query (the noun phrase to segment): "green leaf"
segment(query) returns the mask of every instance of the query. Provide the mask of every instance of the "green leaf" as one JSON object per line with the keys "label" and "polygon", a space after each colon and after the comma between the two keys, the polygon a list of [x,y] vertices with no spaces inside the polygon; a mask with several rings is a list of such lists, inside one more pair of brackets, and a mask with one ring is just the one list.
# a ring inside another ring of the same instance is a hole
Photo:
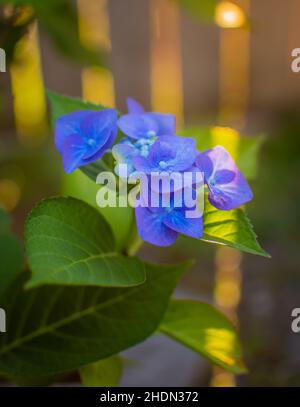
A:
{"label": "green leaf", "polygon": [[216,6],[217,4],[217,0],[176,0],[181,7],[182,7],[188,11],[193,17],[208,21],[213,21],[215,13]]}
{"label": "green leaf", "polygon": [[9,217],[5,211],[0,207],[0,233],[2,234],[11,232],[10,231],[11,221]]}
{"label": "green leaf", "polygon": [[28,262],[32,272],[32,277],[27,286],[32,287],[45,284],[92,285],[112,287],[124,287],[142,284],[145,280],[144,264],[138,258],[122,256],[116,252],[114,238],[110,227],[103,217],[94,208],[83,202],[73,198],[61,198],[46,199],[36,206],[29,216],[25,228],[25,237]]}
{"label": "green leaf", "polygon": [[83,385],[87,387],[114,387],[118,386],[122,373],[123,367],[122,360],[119,356],[115,355],[109,358],[87,365],[83,367],[79,370],[80,375]]}
{"label": "green leaf", "polygon": [[135,222],[133,208],[129,207],[108,207],[98,208],[96,200],[96,196],[101,186],[97,184],[83,174],[83,172],[78,170],[71,174],[63,174],[63,184],[62,191],[64,195],[71,196],[75,198],[80,199],[86,202],[97,209],[104,217],[111,227],[114,233],[117,251],[122,251],[127,246],[130,236],[132,226]]}
{"label": "green leaf", "polygon": [[226,211],[220,210],[211,205],[206,196],[205,204],[204,219],[203,217],[204,224],[204,228],[202,240],[212,243],[215,243],[229,246],[244,252],[266,257],[270,257],[269,254],[262,249],[257,241],[257,237],[249,220],[245,212],[242,208]]}
{"label": "green leaf", "polygon": [[171,301],[164,319],[160,327],[160,331],[206,357],[214,363],[235,374],[245,373],[245,368],[242,361],[241,348],[237,334],[232,324],[225,316],[210,305],[201,302],[189,300],[174,300]]}
{"label": "green leaf", "polygon": [[64,95],[61,95],[55,92],[47,91],[47,95],[50,101],[51,111],[51,115],[53,126],[57,119],[61,116],[66,114],[71,113],[77,110],[85,110],[83,109],[92,110],[97,110],[106,108],[102,105],[98,105],[90,102],[84,101],[78,98],[69,97]]}
{"label": "green leaf", "polygon": [[255,178],[257,174],[258,159],[261,146],[264,140],[263,136],[250,137],[242,136],[236,131],[234,129],[223,127],[215,127],[207,128],[188,128],[181,131],[182,136],[192,137],[196,140],[198,148],[201,152],[214,147],[217,145],[221,145],[226,148],[236,161],[238,166],[245,176],[246,178],[251,179]]}
{"label": "green leaf", "polygon": [[9,376],[23,376],[32,377],[38,375],[49,375],[65,371],[69,371],[114,355],[144,340],[155,332],[159,325],[167,308],[170,297],[182,274],[191,265],[190,261],[182,264],[174,266],[153,265],[145,264],[147,278],[145,284],[128,288],[117,288],[46,286],[24,291],[22,281],[17,284],[15,290],[11,292],[10,300],[5,305],[7,317],[7,333],[0,336],[0,373]]}

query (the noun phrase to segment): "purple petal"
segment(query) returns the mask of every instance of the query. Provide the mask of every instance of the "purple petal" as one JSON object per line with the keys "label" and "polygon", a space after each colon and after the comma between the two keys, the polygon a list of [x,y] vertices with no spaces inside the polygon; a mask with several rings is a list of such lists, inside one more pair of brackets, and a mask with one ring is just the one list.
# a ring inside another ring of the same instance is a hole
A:
{"label": "purple petal", "polygon": [[245,178],[236,165],[229,153],[221,146],[218,146],[204,153],[212,161],[213,170],[210,175],[206,180],[209,188],[209,201],[217,208],[223,210],[228,210],[236,208],[244,204],[253,198],[252,192]]}
{"label": "purple petal", "polygon": [[141,238],[145,241],[158,246],[169,246],[176,242],[177,236],[177,232],[171,229],[165,225],[162,221],[164,214],[160,212],[151,212],[148,208],[138,207],[134,209],[135,211],[138,232]]}
{"label": "purple petal", "polygon": [[81,136],[77,135],[74,135],[66,138],[65,143],[63,149],[63,163],[64,169],[66,173],[71,173],[81,165],[83,157],[86,153],[87,146],[83,141]]}
{"label": "purple petal", "polygon": [[183,208],[181,209],[174,209],[168,213],[168,214],[164,219],[164,224],[173,230],[179,233],[192,237],[197,238],[201,238],[203,231],[203,221],[202,217],[192,218],[187,218],[186,215],[187,208]]}
{"label": "purple petal", "polygon": [[227,184],[233,181],[235,177],[235,173],[234,172],[230,170],[224,169],[225,170],[220,170],[216,171],[214,178],[216,184]]}
{"label": "purple petal", "polygon": [[210,150],[207,151],[202,153],[200,153],[197,157],[195,163],[199,170],[204,173],[205,179],[208,179],[211,175],[213,171],[213,165],[212,161],[208,155],[208,153]]}
{"label": "purple petal", "polygon": [[129,97],[128,99],[127,97],[127,103],[128,113],[133,114],[140,114],[145,113],[143,106],[134,99]]}

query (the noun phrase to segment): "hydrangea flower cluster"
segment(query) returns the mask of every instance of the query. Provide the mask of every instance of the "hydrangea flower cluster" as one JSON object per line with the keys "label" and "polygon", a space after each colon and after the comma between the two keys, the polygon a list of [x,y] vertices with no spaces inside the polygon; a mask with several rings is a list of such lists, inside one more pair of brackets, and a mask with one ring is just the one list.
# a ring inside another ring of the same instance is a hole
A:
{"label": "hydrangea flower cluster", "polygon": [[[127,172],[125,179],[141,172],[147,175],[158,174],[189,173],[194,174],[201,173],[203,181],[208,188],[208,198],[211,204],[222,211],[237,208],[252,199],[252,192],[246,180],[227,151],[223,147],[218,146],[204,152],[198,152],[194,138],[176,136],[176,121],[174,115],[148,112],[136,101],[129,98],[127,102],[129,112],[118,119],[115,109],[107,109],[99,111],[80,111],[63,116],[56,122],[55,138],[56,146],[62,157],[65,171],[69,173],[80,167],[97,160],[112,147],[111,151],[116,161],[115,174],[120,175],[120,164],[127,164]],[[173,189],[168,207],[161,204],[154,207],[150,201],[145,205],[136,207],[135,211],[138,233],[143,240],[159,246],[169,246],[176,241],[179,233],[196,238],[201,238],[203,231],[203,221],[201,216],[190,218],[186,216],[186,207],[184,202],[178,207]],[[117,135],[117,128],[125,135],[118,143],[113,146]],[[190,184],[183,187],[197,188],[192,177]],[[156,191],[157,194],[164,194],[163,186]]]}

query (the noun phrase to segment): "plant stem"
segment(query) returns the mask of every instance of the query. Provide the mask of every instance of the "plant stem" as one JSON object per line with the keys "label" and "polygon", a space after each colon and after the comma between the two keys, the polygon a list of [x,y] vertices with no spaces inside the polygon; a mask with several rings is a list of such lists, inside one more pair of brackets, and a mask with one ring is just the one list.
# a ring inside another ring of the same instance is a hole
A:
{"label": "plant stem", "polygon": [[138,234],[137,233],[133,240],[131,244],[128,248],[127,251],[127,255],[129,256],[133,256],[138,252],[141,247],[143,243],[142,239],[140,238]]}

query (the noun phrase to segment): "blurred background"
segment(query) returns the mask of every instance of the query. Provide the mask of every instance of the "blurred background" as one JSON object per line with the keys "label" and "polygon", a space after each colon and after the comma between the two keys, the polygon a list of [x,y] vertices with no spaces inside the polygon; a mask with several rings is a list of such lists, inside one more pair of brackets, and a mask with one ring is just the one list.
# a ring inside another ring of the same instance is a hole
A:
{"label": "blurred background", "polygon": [[[300,0],[236,0],[231,2],[210,0],[52,0],[45,2],[37,0],[0,0],[0,47],[6,50],[7,72],[0,72],[0,204],[12,215],[15,231],[21,238],[26,215],[37,201],[47,196],[66,193],[81,197],[95,204],[95,185],[80,173],[64,178],[59,156],[54,148],[46,97],[46,89],[104,104],[126,111],[126,96],[134,97],[148,109],[177,114],[179,128],[186,126],[229,126],[248,136],[264,133],[265,139],[260,155],[256,180],[252,182],[255,198],[247,207],[262,246],[273,256],[271,260],[240,253],[232,249],[215,247],[183,238],[169,250],[144,245],[139,256],[154,261],[172,262],[189,257],[197,258],[197,264],[185,277],[178,289],[178,296],[199,298],[214,304],[229,316],[239,330],[242,340],[248,374],[236,377],[212,366],[199,356],[166,338],[156,336],[125,353],[125,374],[121,384],[125,386],[300,386],[300,336],[291,332],[291,310],[300,306],[300,260],[299,256],[300,232],[300,190],[297,175],[300,169],[300,75],[291,71],[292,50],[300,46]],[[125,240],[132,213],[126,213],[126,222],[116,224]],[[111,217],[109,210],[104,216]]]}

